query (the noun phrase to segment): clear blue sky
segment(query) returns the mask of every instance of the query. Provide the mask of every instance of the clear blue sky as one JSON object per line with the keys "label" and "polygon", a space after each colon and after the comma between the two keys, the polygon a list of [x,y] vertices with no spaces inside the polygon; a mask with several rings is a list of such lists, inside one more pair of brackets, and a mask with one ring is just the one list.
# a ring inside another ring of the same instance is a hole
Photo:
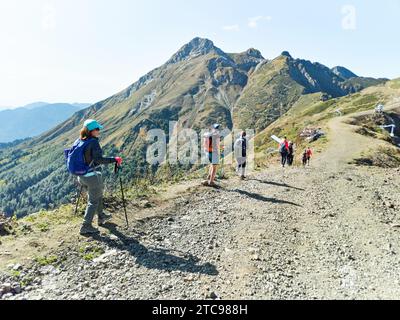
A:
{"label": "clear blue sky", "polygon": [[399,45],[400,15],[400,0],[332,0],[328,1],[312,0],[297,1],[255,0],[240,1],[230,0],[210,1],[172,0],[0,0],[0,106],[19,106],[36,101],[61,102],[97,102],[123,89],[152,69],[162,64],[185,43],[197,36],[210,38],[218,47],[228,52],[240,52],[252,47],[259,49],[266,58],[273,58],[287,49],[295,57],[317,61],[332,67],[338,65],[346,66],[359,75],[392,78],[400,77]]}

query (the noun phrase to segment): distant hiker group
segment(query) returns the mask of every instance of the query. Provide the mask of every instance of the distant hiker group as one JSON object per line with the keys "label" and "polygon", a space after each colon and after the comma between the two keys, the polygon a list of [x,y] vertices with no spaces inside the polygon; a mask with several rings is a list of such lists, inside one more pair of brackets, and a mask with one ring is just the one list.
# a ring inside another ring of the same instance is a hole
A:
{"label": "distant hiker group", "polygon": [[[203,186],[215,186],[216,175],[220,161],[220,155],[223,156],[223,152],[220,153],[220,144],[221,136],[220,131],[221,125],[215,124],[204,136],[204,151],[210,164],[207,180],[203,182]],[[248,140],[246,131],[242,131],[240,135],[234,143],[234,153],[237,166],[237,172],[242,180],[246,178],[246,168],[248,160],[247,158],[248,154]],[[295,155],[295,144],[287,139],[286,136],[282,141],[274,135],[274,139],[278,142],[279,140],[279,152],[281,156],[281,164],[284,169],[287,164],[290,167],[294,165]],[[311,159],[313,153],[310,147],[304,151],[302,161],[304,166],[310,165]]]}
{"label": "distant hiker group", "polygon": [[[290,166],[293,166],[295,157],[295,150],[294,143],[290,141],[289,142],[286,136],[283,141],[279,144],[279,150],[281,157],[281,162],[283,169],[286,165]],[[309,148],[304,151],[302,160],[303,166],[310,165],[311,159],[313,153],[310,147],[307,147]]]}

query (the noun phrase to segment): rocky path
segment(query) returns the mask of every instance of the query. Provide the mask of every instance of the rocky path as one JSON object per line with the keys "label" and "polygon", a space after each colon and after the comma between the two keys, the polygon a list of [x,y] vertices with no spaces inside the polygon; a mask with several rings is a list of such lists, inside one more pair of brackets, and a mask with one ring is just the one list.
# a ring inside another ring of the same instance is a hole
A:
{"label": "rocky path", "polygon": [[[221,182],[221,189],[197,188],[191,193],[162,208],[153,208],[153,218],[138,217],[129,232],[110,224],[98,238],[86,240],[81,239],[81,243],[61,248],[57,253],[61,262],[40,266],[26,270],[21,266],[20,271],[33,280],[20,294],[5,293],[3,299],[261,299],[396,299],[400,296],[400,234],[399,223],[400,196],[397,191],[400,184],[399,172],[394,169],[387,169],[356,167],[345,162],[354,148],[345,146],[343,142],[332,142],[327,151],[308,168],[272,168],[264,172],[256,173],[243,182],[235,179]],[[356,140],[357,152],[369,146],[370,141],[354,135],[348,127],[333,121],[330,136]],[[99,252],[94,259],[85,260],[81,255],[86,252]],[[343,148],[341,160],[334,157],[335,148]],[[14,287],[13,280],[3,276],[0,283],[10,282],[10,287]],[[131,218],[138,216],[131,211]]]}

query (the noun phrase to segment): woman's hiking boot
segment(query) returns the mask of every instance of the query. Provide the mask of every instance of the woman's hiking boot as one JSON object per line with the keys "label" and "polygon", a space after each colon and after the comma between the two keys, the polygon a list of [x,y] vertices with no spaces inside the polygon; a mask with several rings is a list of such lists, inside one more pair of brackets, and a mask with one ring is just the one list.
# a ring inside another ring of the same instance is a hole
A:
{"label": "woman's hiking boot", "polygon": [[85,236],[99,234],[100,232],[99,230],[90,225],[84,225],[81,227],[80,234],[80,235]]}

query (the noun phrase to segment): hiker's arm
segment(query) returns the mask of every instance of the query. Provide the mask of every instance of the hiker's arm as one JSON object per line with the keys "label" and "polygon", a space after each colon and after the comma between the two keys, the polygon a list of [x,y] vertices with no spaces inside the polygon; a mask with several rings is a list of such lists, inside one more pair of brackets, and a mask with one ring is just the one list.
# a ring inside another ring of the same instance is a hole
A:
{"label": "hiker's arm", "polygon": [[95,143],[93,143],[92,154],[92,158],[95,164],[96,163],[98,165],[105,165],[117,163],[115,158],[109,158],[103,157],[103,152],[98,141],[95,141]]}

